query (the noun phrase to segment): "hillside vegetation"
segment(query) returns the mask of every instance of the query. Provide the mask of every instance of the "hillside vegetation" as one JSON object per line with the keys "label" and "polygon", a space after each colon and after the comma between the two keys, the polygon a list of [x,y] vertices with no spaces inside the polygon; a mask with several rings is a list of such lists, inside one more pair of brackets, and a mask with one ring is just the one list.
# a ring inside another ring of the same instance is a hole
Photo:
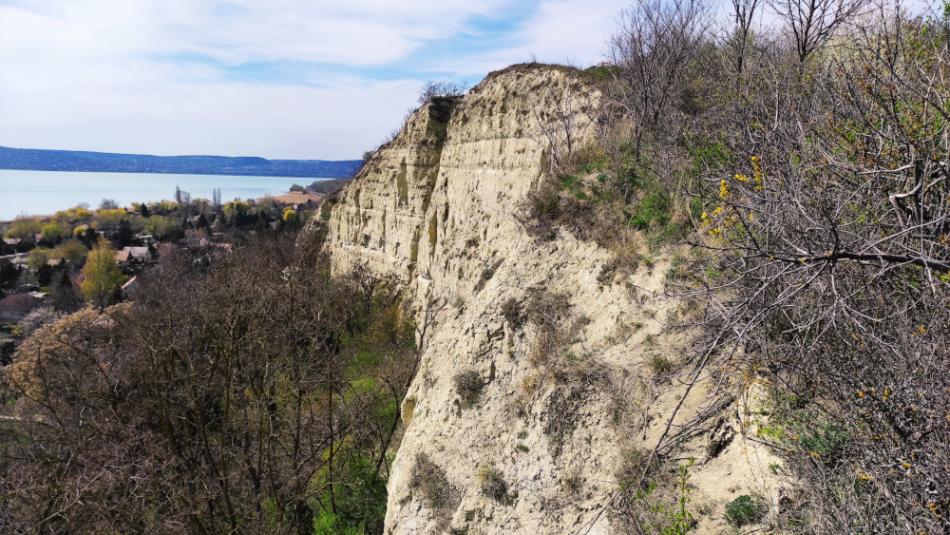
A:
{"label": "hillside vegetation", "polygon": [[[735,28],[721,37],[709,30],[709,11],[700,1],[641,2],[628,11],[613,41],[613,65],[596,70],[609,103],[597,118],[603,133],[596,147],[562,153],[551,175],[525,203],[529,228],[544,238],[554,226],[591,238],[614,251],[619,269],[629,269],[650,254],[634,238],[641,232],[653,246],[684,240],[693,246],[668,275],[697,312],[684,323],[702,329],[701,349],[690,355],[680,375],[691,387],[703,375],[766,384],[769,398],[756,438],[781,453],[797,483],[774,511],[773,527],[807,533],[941,533],[950,527],[950,454],[945,446],[950,437],[950,359],[947,336],[950,319],[950,99],[950,5],[937,17],[915,17],[901,10],[856,2],[780,2],[770,6],[786,30],[774,38],[751,25],[764,6],[754,1],[734,1]],[[661,439],[636,472],[636,485],[643,485],[673,442]],[[637,531],[651,533],[651,527],[635,522]],[[733,524],[750,523],[736,512]]]}
{"label": "hillside vegetation", "polygon": [[[452,85],[432,84],[398,133],[371,154],[355,179],[323,206],[299,235],[258,232],[236,242],[234,251],[206,263],[176,252],[145,276],[136,300],[99,311],[86,308],[32,334],[3,371],[0,429],[0,531],[48,532],[442,534],[928,533],[950,531],[950,79],[950,9],[924,17],[855,0],[733,1],[727,31],[714,30],[715,13],[699,0],[640,0],[625,12],[611,42],[611,61],[588,69],[523,63],[494,73],[463,95]],[[777,22],[770,30],[754,25],[766,9]]]}

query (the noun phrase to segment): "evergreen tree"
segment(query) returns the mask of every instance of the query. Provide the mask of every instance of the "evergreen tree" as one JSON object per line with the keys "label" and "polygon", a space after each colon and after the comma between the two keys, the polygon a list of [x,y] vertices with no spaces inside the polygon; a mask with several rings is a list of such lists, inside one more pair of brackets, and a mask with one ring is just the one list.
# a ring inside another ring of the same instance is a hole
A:
{"label": "evergreen tree", "polygon": [[51,289],[51,298],[53,306],[57,310],[67,312],[72,312],[78,309],[82,302],[74,288],[68,271],[62,269],[54,280]]}

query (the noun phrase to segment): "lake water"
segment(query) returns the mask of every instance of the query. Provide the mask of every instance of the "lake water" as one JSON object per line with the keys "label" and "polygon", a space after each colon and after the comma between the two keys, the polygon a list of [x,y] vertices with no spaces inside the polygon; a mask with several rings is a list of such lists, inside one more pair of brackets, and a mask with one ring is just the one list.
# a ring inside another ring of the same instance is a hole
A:
{"label": "lake water", "polygon": [[0,221],[12,219],[20,215],[45,215],[84,203],[93,208],[98,207],[102,199],[113,199],[121,206],[126,206],[134,202],[149,202],[174,198],[176,186],[192,195],[193,199],[202,198],[211,199],[213,189],[220,188],[223,202],[238,199],[259,198],[266,195],[285,193],[294,184],[307,185],[321,178],[295,178],[211,175],[76,172],[0,170]]}

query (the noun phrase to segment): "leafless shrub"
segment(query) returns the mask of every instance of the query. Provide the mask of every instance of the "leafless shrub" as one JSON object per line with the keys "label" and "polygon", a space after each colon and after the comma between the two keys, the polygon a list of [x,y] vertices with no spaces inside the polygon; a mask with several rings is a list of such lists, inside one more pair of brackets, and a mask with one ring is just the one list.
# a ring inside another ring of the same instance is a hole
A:
{"label": "leafless shrub", "polygon": [[[841,55],[793,82],[795,96],[780,86],[781,76],[765,76],[750,88],[752,101],[738,117],[769,128],[751,128],[730,147],[736,156],[725,168],[709,169],[709,189],[717,192],[709,202],[699,245],[722,253],[714,270],[721,274],[710,286],[710,342],[698,361],[703,369],[730,358],[767,375],[774,385],[773,443],[783,451],[803,484],[794,522],[803,532],[939,532],[947,529],[950,458],[945,445],[950,438],[948,344],[943,326],[950,324],[950,245],[947,197],[950,185],[946,155],[950,152],[945,96],[950,90],[947,42],[934,21],[907,18],[899,11],[881,13],[874,23],[841,37]],[[825,26],[796,43],[799,60],[805,60],[834,28]],[[850,16],[857,4],[815,5],[813,9],[831,9],[831,23]]]}
{"label": "leafless shrub", "polygon": [[825,45],[843,25],[853,20],[869,2],[868,0],[772,0],[771,4],[775,12],[785,23],[792,36],[799,61],[803,63],[817,50]]}
{"label": "leafless shrub", "polygon": [[639,0],[629,10],[625,11],[618,31],[611,41],[611,56],[620,83],[610,86],[616,92],[613,98],[631,122],[635,157],[640,160],[646,135],[657,133],[662,124],[666,132],[685,96],[684,89],[688,86],[684,79],[691,59],[697,54],[698,47],[704,40],[707,29],[707,8],[698,0]]}
{"label": "leafless shrub", "polygon": [[551,292],[542,288],[535,288],[529,290],[525,311],[527,320],[541,328],[551,328],[566,320],[570,316],[571,306],[568,296],[563,294]]}
{"label": "leafless shrub", "polygon": [[752,32],[754,20],[760,6],[761,0],[731,0],[733,19],[733,30],[726,43],[727,47],[733,49],[732,57],[737,80],[741,80],[745,65],[748,51],[751,45]]}
{"label": "leafless shrub", "polygon": [[458,489],[448,480],[445,470],[437,464],[425,453],[417,453],[410,477],[410,488],[419,492],[423,501],[428,508],[443,516],[451,516],[451,512],[457,507],[460,497]]}
{"label": "leafless shrub", "polygon": [[580,384],[575,384],[556,388],[548,395],[541,416],[543,423],[543,430],[548,440],[548,448],[553,458],[557,458],[563,450],[564,444],[577,425],[577,410],[587,396],[586,385]]}
{"label": "leafless shrub", "polygon": [[501,310],[502,315],[512,330],[518,330],[523,326],[525,319],[522,313],[521,305],[518,299],[511,297],[506,300],[502,305]]}
{"label": "leafless shrub", "polygon": [[472,370],[461,372],[454,376],[453,381],[455,388],[457,394],[464,404],[469,405],[474,405],[479,399],[485,384],[480,374],[476,371]]}
{"label": "leafless shrub", "polygon": [[456,97],[464,95],[466,88],[464,84],[450,81],[427,81],[423,87],[420,93],[418,100],[419,105],[424,105],[434,98],[445,97]]}
{"label": "leafless shrub", "polygon": [[583,107],[590,89],[584,87],[580,81],[571,75],[563,86],[547,87],[541,91],[540,99],[544,104],[533,109],[535,127],[547,149],[549,167],[548,172],[553,176],[571,164],[576,149],[577,123],[584,113]]}
{"label": "leafless shrub", "polygon": [[512,497],[509,493],[508,483],[505,481],[504,476],[501,471],[494,467],[485,467],[479,471],[478,476],[480,483],[480,490],[483,495],[501,503],[511,503]]}
{"label": "leafless shrub", "polygon": [[524,317],[536,328],[535,340],[527,359],[537,368],[544,371],[547,375],[556,376],[562,372],[565,364],[565,353],[576,337],[579,328],[566,295],[553,293],[539,288],[534,288],[529,291]]}

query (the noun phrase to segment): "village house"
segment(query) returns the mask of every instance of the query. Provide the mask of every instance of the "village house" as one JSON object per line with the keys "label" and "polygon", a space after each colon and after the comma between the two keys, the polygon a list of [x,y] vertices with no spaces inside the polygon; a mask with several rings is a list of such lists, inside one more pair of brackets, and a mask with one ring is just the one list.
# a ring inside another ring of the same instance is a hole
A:
{"label": "village house", "polygon": [[5,254],[11,254],[29,251],[31,249],[35,246],[35,236],[29,236],[23,239],[19,238],[7,238],[3,239],[2,246],[0,246],[0,250]]}
{"label": "village house", "polygon": [[309,192],[291,191],[291,192],[273,197],[273,201],[285,206],[290,206],[297,210],[306,210],[315,208],[323,201],[323,195],[316,193]]}
{"label": "village house", "polygon": [[154,259],[154,253],[148,246],[141,247],[125,247],[121,250],[115,252],[115,260],[123,269],[128,268],[145,265],[151,263]]}
{"label": "village house", "polygon": [[8,238],[4,239],[0,243],[0,254],[4,255],[13,254],[17,252],[17,247],[21,241],[18,239]]}
{"label": "village house", "polygon": [[151,233],[141,232],[134,235],[134,240],[146,246],[151,245],[157,241]]}

